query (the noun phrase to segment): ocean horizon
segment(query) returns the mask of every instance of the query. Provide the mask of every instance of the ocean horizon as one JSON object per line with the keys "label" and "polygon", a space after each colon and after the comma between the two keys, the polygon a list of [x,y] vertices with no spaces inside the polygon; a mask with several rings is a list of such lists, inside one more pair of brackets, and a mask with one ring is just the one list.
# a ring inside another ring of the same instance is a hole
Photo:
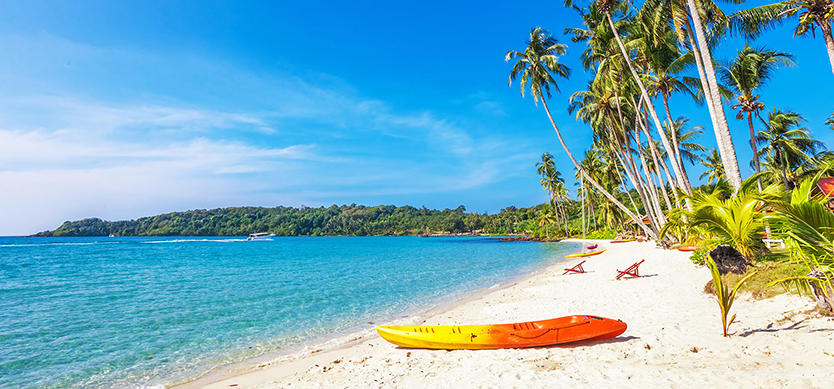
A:
{"label": "ocean horizon", "polygon": [[193,380],[217,369],[299,351],[316,344],[334,343],[334,339],[372,330],[376,324],[417,320],[424,312],[564,260],[564,255],[579,248],[579,243],[504,242],[486,237],[279,237],[265,241],[246,241],[244,237],[136,237],[54,238],[0,237],[0,370],[5,378],[0,384],[2,388],[158,387]]}

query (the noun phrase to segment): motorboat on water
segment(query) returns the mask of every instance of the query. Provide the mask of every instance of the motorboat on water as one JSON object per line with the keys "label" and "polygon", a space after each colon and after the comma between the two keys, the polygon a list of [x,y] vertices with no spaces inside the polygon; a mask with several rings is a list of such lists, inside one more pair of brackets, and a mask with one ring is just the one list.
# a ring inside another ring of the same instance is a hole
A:
{"label": "motorboat on water", "polygon": [[268,240],[276,236],[274,235],[276,234],[272,234],[265,232],[261,233],[250,234],[248,238],[247,239],[248,241],[261,240]]}

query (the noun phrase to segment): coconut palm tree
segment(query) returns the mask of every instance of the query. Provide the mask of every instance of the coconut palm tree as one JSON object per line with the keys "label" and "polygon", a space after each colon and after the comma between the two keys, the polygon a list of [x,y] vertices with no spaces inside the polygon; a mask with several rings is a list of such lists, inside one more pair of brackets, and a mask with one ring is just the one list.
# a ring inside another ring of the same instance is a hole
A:
{"label": "coconut palm tree", "polygon": [[[648,88],[649,94],[653,96],[661,96],[667,118],[667,125],[673,121],[669,106],[669,100],[673,92],[679,92],[689,95],[698,102],[698,92],[700,88],[700,83],[697,79],[680,74],[694,61],[694,57],[689,53],[681,55],[675,51],[669,50],[667,46],[663,46],[658,50],[646,50],[646,57],[652,71],[649,75]],[[679,152],[677,132],[668,132],[667,137],[671,134],[672,148],[672,156],[676,159],[682,170],[682,158]],[[681,179],[684,180],[684,184],[689,186],[687,175],[682,171]]]}
{"label": "coconut palm tree", "polygon": [[724,171],[724,168],[719,151],[716,149],[712,149],[709,154],[705,155],[702,159],[702,163],[707,169],[698,179],[703,179],[706,175],[708,184],[712,184],[713,180],[717,182],[722,179],[726,179],[726,175]]}
{"label": "coconut palm tree", "polygon": [[549,234],[549,226],[555,224],[557,220],[556,216],[552,213],[550,208],[546,208],[540,215],[539,220],[539,227],[545,226],[547,239],[550,239]]}
{"label": "coconut palm tree", "polygon": [[731,19],[734,27],[749,38],[754,39],[766,30],[782,24],[789,18],[796,18],[798,23],[794,31],[794,37],[804,35],[809,32],[814,35],[817,26],[821,30],[831,66],[834,74],[834,37],[831,24],[834,19],[834,0],[789,0],[740,11],[732,15]]}
{"label": "coconut palm tree", "polygon": [[788,172],[792,162],[797,163],[797,161],[810,159],[817,149],[822,147],[821,142],[815,140],[810,137],[810,131],[806,128],[796,128],[804,119],[800,114],[790,111],[783,111],[775,109],[768,113],[768,120],[764,122],[766,129],[758,133],[757,142],[766,146],[761,149],[760,155],[766,155],[773,161],[778,162],[781,172],[783,183],[786,189],[791,190],[792,186],[788,178]]}
{"label": "coconut palm tree", "polygon": [[[655,21],[653,31],[657,31],[656,36],[664,36],[663,32],[669,25],[673,26],[678,40],[682,45],[688,42],[695,60],[720,153],[730,182],[735,190],[739,189],[742,181],[733,143],[721,98],[722,90],[716,79],[711,52],[711,48],[717,40],[715,38],[726,33],[729,19],[712,0],[677,0],[645,0],[640,11],[642,19]],[[709,26],[709,37],[704,31]]]}
{"label": "coconut palm tree", "polygon": [[[723,81],[735,94],[735,99],[739,102],[731,107],[739,110],[736,118],[740,120],[746,115],[750,133],[750,145],[753,151],[753,162],[756,173],[760,172],[755,130],[753,123],[753,114],[758,115],[758,112],[764,108],[764,104],[757,100],[761,95],[755,94],[768,80],[778,65],[793,66],[792,54],[768,49],[764,47],[752,48],[745,43],[744,49],[738,52],[736,58],[730,63],[724,65],[718,69]],[[761,180],[758,180],[758,187],[761,192]]]}
{"label": "coconut palm tree", "polygon": [[[693,165],[697,162],[702,161],[696,152],[704,152],[708,149],[700,144],[694,141],[697,136],[703,133],[702,126],[695,126],[687,129],[689,119],[683,116],[679,116],[673,123],[675,136],[678,140],[679,156],[684,160],[688,161]],[[686,174],[685,164],[681,164],[684,174]],[[667,133],[671,132],[668,127],[664,128]],[[672,137],[671,133],[668,137]]]}
{"label": "coconut palm tree", "polygon": [[561,173],[555,168],[554,158],[551,154],[546,152],[547,153],[542,154],[542,160],[536,163],[537,172],[541,177],[541,185],[548,193],[548,194],[552,204],[554,201],[554,185],[558,182],[565,182],[561,177]]}
{"label": "coconut palm tree", "polygon": [[[515,51],[508,51],[505,56],[506,61],[517,59],[511,71],[508,83],[510,86],[515,79],[520,78],[521,92],[523,97],[526,89],[530,91],[536,104],[540,98],[544,108],[561,144],[577,170],[588,180],[591,185],[616,204],[622,210],[636,221],[640,219],[594,180],[588,177],[566,145],[548,107],[546,98],[551,97],[550,90],[552,86],[558,92],[558,86],[553,74],[565,78],[569,77],[569,68],[558,61],[558,55],[566,54],[567,46],[560,43],[545,30],[537,27],[531,30],[530,37],[526,42],[527,46],[523,52]],[[657,238],[657,234],[643,225],[647,235]]]}

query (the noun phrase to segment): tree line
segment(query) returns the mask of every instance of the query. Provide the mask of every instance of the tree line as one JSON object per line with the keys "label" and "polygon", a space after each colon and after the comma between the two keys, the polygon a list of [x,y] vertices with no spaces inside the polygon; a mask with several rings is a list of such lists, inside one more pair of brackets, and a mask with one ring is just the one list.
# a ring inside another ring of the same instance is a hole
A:
{"label": "tree line", "polygon": [[[125,221],[106,221],[99,218],[89,218],[77,221],[67,221],[55,230],[42,232],[35,235],[42,237],[119,236],[245,236],[253,233],[268,232],[280,236],[400,236],[439,233],[466,233],[505,234],[538,231],[538,216],[545,204],[527,208],[508,207],[493,215],[468,212],[462,205],[454,209],[437,210],[410,206],[397,207],[392,205],[366,206],[353,204],[348,205],[313,208],[304,207],[298,208],[278,206],[273,208],[253,207],[235,207],[207,210],[203,209],[169,213]],[[568,202],[567,209],[575,211],[578,206]]]}

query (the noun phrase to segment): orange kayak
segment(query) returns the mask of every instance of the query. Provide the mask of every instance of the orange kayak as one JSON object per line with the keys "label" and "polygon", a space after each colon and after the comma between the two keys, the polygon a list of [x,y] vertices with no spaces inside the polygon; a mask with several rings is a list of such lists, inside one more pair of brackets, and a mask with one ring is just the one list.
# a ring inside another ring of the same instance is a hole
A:
{"label": "orange kayak", "polygon": [[636,238],[632,238],[628,239],[614,240],[610,241],[610,243],[620,243],[631,242],[636,240]]}
{"label": "orange kayak", "polygon": [[600,254],[606,250],[604,249],[601,250],[584,253],[577,253],[566,255],[566,258],[580,257],[584,257],[597,255]]}
{"label": "orange kayak", "polygon": [[622,321],[587,315],[575,315],[546,320],[520,323],[487,325],[439,326],[378,326],[377,331],[386,341],[402,347],[438,349],[488,349],[534,347],[546,346],[581,341],[590,341],[611,339],[625,332],[627,325]]}
{"label": "orange kayak", "polygon": [[686,252],[696,251],[696,247],[691,245],[685,245],[684,246],[680,246],[676,249],[679,251]]}

